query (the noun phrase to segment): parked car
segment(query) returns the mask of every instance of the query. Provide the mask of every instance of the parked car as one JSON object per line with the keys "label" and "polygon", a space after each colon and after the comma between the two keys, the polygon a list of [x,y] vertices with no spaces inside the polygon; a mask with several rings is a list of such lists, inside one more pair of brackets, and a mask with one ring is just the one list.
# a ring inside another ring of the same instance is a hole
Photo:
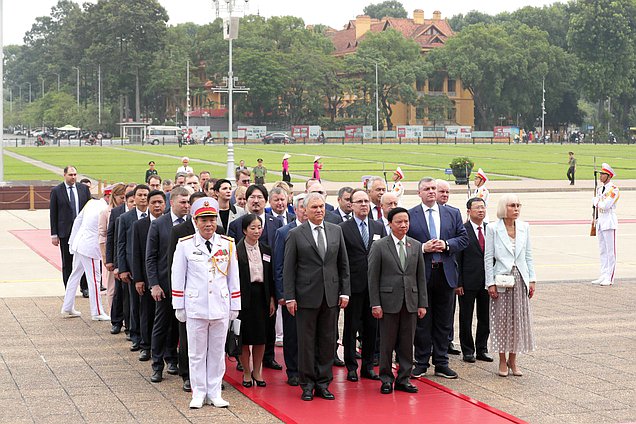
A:
{"label": "parked car", "polygon": [[295,143],[296,139],[283,133],[269,133],[264,136],[262,140],[264,144],[286,144]]}

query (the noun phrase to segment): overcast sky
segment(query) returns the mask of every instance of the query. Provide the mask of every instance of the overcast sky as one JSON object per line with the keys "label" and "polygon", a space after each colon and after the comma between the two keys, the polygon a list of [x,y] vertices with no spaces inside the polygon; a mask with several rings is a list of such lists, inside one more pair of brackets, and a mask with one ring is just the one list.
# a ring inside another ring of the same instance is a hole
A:
{"label": "overcast sky", "polygon": [[[351,19],[362,13],[364,7],[371,3],[379,3],[379,0],[249,0],[249,12],[267,17],[283,15],[290,15],[302,17],[306,24],[324,24],[339,29]],[[424,9],[426,19],[432,16],[433,11],[438,10],[442,12],[442,17],[447,18],[460,13],[466,13],[474,9],[490,14],[494,14],[504,11],[513,11],[526,5],[539,6],[550,4],[555,1],[537,0],[528,0],[484,1],[464,0],[445,1],[441,0],[401,0],[410,17],[414,9]],[[3,44],[21,44],[24,33],[28,31],[38,16],[48,16],[53,6],[57,4],[57,0],[4,0],[4,14],[2,27],[3,35]],[[215,18],[212,0],[158,0],[166,9],[170,18],[169,24],[176,24],[191,21],[201,25]],[[85,1],[76,1],[81,4]],[[94,2],[97,0],[84,0]]]}

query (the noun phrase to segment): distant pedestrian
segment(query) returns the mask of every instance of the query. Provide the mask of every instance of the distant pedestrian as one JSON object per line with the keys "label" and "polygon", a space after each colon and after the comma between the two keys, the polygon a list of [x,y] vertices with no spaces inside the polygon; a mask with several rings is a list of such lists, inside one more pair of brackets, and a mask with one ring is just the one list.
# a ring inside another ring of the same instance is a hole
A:
{"label": "distant pedestrian", "polygon": [[146,185],[149,181],[149,178],[154,175],[158,175],[158,171],[155,168],[155,161],[149,161],[148,165],[149,167],[150,168],[146,170],[144,182],[145,181]]}
{"label": "distant pedestrian", "polygon": [[176,172],[179,173],[183,173],[187,174],[192,173],[194,172],[192,167],[190,166],[189,165],[189,158],[187,157],[183,157],[181,161],[182,161],[182,166],[179,167]]}
{"label": "distant pedestrian", "polygon": [[567,177],[570,182],[570,185],[574,185],[575,181],[575,177],[576,165],[577,161],[575,157],[574,156],[574,152],[570,151],[571,152],[568,152],[569,156],[568,165]]}
{"label": "distant pedestrian", "polygon": [[319,156],[315,156],[314,163],[313,178],[319,180],[320,180],[320,171],[322,170],[323,166],[323,165],[320,161],[321,157]]}
{"label": "distant pedestrian", "polygon": [[391,190],[397,197],[399,202],[401,198],[404,193],[404,187],[402,182],[400,181],[404,179],[404,174],[400,167],[397,168],[393,173],[392,179],[393,183]]}
{"label": "distant pedestrian", "polygon": [[254,175],[254,183],[258,185],[264,185],[265,183],[265,177],[267,173],[267,168],[263,166],[263,159],[258,157],[257,161],[258,165],[252,169],[252,171]]}
{"label": "distant pedestrian", "polygon": [[289,171],[289,164],[288,159],[292,156],[286,153],[283,157],[282,164],[282,180],[286,182],[290,182],[291,181],[291,177]]}

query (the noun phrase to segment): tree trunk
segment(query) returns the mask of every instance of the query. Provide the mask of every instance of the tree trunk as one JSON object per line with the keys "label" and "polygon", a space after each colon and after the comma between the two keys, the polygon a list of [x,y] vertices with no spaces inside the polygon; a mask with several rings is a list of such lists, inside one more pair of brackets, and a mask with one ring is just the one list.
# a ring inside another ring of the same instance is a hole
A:
{"label": "tree trunk", "polygon": [[136,77],[135,86],[135,122],[140,122],[141,111],[140,102],[139,76],[139,70],[137,67],[135,77]]}

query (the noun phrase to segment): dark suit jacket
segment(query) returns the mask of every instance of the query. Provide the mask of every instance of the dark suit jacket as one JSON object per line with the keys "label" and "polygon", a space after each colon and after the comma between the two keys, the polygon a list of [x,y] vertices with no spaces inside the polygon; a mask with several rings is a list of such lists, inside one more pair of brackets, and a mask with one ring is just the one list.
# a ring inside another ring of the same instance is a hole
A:
{"label": "dark suit jacket", "polygon": [[134,222],[132,228],[132,249],[133,253],[132,260],[132,276],[133,282],[145,282],[148,288],[148,281],[146,263],[145,259],[146,255],[146,248],[149,229],[151,224],[149,215],[148,217]]}
{"label": "dark suit jacket", "polygon": [[110,215],[107,230],[106,253],[106,263],[113,263],[116,269],[117,265],[116,242],[118,226],[118,219],[125,211],[125,203],[112,209]]}
{"label": "dark suit jacket", "polygon": [[[278,228],[282,227],[282,221],[274,218],[271,214],[265,213],[265,221],[263,224],[263,232],[259,240],[260,242],[265,244],[269,247],[273,246],[274,244],[275,233]],[[236,244],[244,237],[242,227],[242,221],[243,217],[239,217],[230,223],[228,235],[234,238]]]}
{"label": "dark suit jacket", "polygon": [[285,255],[283,277],[285,300],[296,300],[298,307],[303,308],[319,308],[324,297],[328,307],[335,307],[338,303],[339,295],[351,295],[350,287],[349,266],[346,248],[341,228],[339,226],[323,221],[324,231],[326,236],[327,248],[324,260],[320,257],[316,243],[313,238],[312,231],[308,220],[305,223],[289,232],[285,246]]}
{"label": "dark suit jacket", "polygon": [[[440,253],[446,279],[450,287],[455,288],[457,287],[458,276],[457,265],[455,258],[456,253],[466,248],[468,244],[468,237],[462,221],[461,214],[457,208],[446,206],[439,207],[440,221],[440,233],[438,239],[447,241],[449,247],[449,251]],[[409,210],[410,218],[410,227],[408,233],[409,236],[423,243],[431,239],[428,229],[427,223],[422,205],[418,205]],[[427,280],[430,280],[431,272],[432,253],[426,253],[424,256],[426,263],[426,272]]]}
{"label": "dark suit jacket", "polygon": [[[479,245],[478,239],[473,228],[471,223],[469,222],[464,224],[469,240],[468,246],[462,251],[458,252],[457,257],[458,270],[459,272],[458,287],[462,287],[466,290],[476,290],[485,289],[484,253]],[[486,223],[482,223],[482,230],[485,240],[485,233]]]}
{"label": "dark suit jacket", "polygon": [[291,229],[296,228],[296,221],[294,221],[276,230],[273,251],[273,261],[274,259],[273,269],[275,288],[275,295],[277,300],[284,299],[283,270],[286,237]]}
{"label": "dark suit jacket", "polygon": [[127,272],[132,272],[133,255],[132,244],[132,232],[133,224],[138,221],[137,209],[135,208],[121,215],[118,219],[117,248],[117,266],[120,273]]}
{"label": "dark suit jacket", "polygon": [[171,213],[167,213],[156,219],[150,225],[146,245],[146,256],[145,254],[147,278],[149,288],[159,284],[166,296],[171,296],[171,287],[170,280],[171,274],[168,265],[168,253],[170,245],[170,239],[173,226]]}
{"label": "dark suit jacket", "polygon": [[269,311],[269,306],[270,298],[274,297],[274,284],[272,270],[272,252],[270,248],[259,242],[259,246],[262,258],[265,295],[265,299],[251,299],[250,294],[251,277],[249,266],[249,261],[245,244],[245,240],[242,240],[236,245],[239,269],[239,275],[241,290],[241,309],[249,309],[252,302],[260,301],[261,302],[265,301]]}
{"label": "dark suit jacket", "polygon": [[[51,236],[57,235],[58,238],[66,238],[70,237],[74,219],[65,182],[63,182],[52,188],[50,194],[50,218]],[[77,183],[73,186],[77,190],[78,204],[80,212],[91,197],[90,190],[83,184]]]}
{"label": "dark suit jacket", "polygon": [[351,293],[364,293],[368,288],[367,272],[368,270],[368,254],[371,247],[374,242],[374,236],[385,237],[386,233],[384,226],[371,219],[367,219],[369,238],[368,243],[365,247],[355,218],[352,218],[339,224],[342,229],[349,261],[351,288]]}
{"label": "dark suit jacket", "polygon": [[398,314],[404,304],[408,312],[413,313],[417,312],[417,308],[428,307],[424,257],[421,253],[421,243],[414,239],[405,236],[407,261],[406,269],[402,269],[398,254],[394,244],[394,237],[385,237],[373,243],[369,256],[368,279],[370,306],[381,306],[384,313]]}
{"label": "dark suit jacket", "polygon": [[[288,224],[296,220],[296,217],[294,213],[291,213],[287,211],[285,211],[284,214]],[[276,219],[280,218],[279,217],[275,217],[272,213],[272,217],[273,217]],[[287,225],[287,224],[282,223],[282,226]],[[272,212],[265,212],[267,213],[271,213]]]}
{"label": "dark suit jacket", "polygon": [[[330,223],[339,224],[343,222],[343,220],[340,209],[338,208],[337,208],[332,211],[326,213],[325,220]],[[351,216],[353,216],[353,213],[351,213]]]}

